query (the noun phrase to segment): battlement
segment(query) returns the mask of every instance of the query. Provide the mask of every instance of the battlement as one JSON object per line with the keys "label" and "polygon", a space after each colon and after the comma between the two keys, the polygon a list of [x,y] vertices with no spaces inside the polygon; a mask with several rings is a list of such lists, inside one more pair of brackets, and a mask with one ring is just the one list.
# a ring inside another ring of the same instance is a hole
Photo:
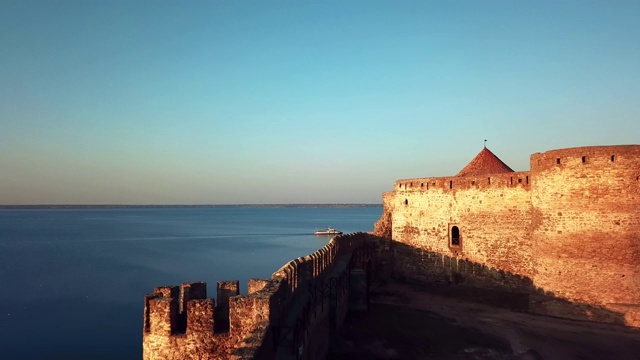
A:
{"label": "battlement", "polygon": [[407,179],[399,180],[394,183],[394,191],[399,193],[406,192],[425,192],[441,190],[445,192],[466,189],[491,189],[522,187],[528,189],[531,184],[531,175],[529,171],[524,171],[520,172],[515,172],[492,174],[460,177],[456,176],[450,177],[439,177],[425,178]]}
{"label": "battlement", "polygon": [[339,255],[351,253],[365,241],[366,233],[354,233],[334,237],[329,243],[312,254],[292,260],[272,274],[271,279],[249,279],[248,284],[248,295],[239,295],[239,281],[218,281],[217,286],[217,306],[215,300],[207,297],[207,284],[203,282],[192,282],[184,283],[180,286],[157,286],[152,293],[144,297],[143,359],[180,359],[223,358],[232,357],[232,352],[239,358],[253,358],[259,350],[271,345],[264,340],[270,338],[270,326],[280,324],[283,318],[309,291],[336,261]]}
{"label": "battlement", "polygon": [[[475,188],[480,189],[492,189],[519,187],[528,189],[537,173],[547,170],[568,171],[582,170],[589,171],[607,169],[627,169],[632,170],[637,169],[640,164],[640,145],[618,145],[616,146],[591,146],[561,149],[532,154],[530,158],[531,171],[511,172],[481,175],[465,176],[433,177],[406,179],[397,180],[394,184],[393,191],[397,193],[410,192],[425,192],[437,190],[450,191]],[[640,180],[640,170],[632,174],[634,180]]]}
{"label": "battlement", "polygon": [[586,169],[590,171],[594,169],[636,168],[640,163],[640,145],[620,145],[616,146],[591,146],[552,150],[542,153],[536,153],[531,155],[531,171],[540,172],[548,170],[557,170],[561,171],[565,170]]}
{"label": "battlement", "polygon": [[[179,334],[192,334],[214,332],[214,316],[215,301],[207,298],[207,284],[203,282],[194,282],[192,283],[184,283],[180,286],[166,286],[156,287],[153,293],[145,295],[145,311],[144,332],[149,334],[169,336]],[[210,321],[204,321],[210,317]]]}

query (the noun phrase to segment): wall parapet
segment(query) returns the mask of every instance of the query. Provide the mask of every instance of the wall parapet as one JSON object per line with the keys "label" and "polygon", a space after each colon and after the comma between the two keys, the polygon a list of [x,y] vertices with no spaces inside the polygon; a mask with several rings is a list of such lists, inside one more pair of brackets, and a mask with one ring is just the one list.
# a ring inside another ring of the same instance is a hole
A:
{"label": "wall parapet", "polygon": [[562,169],[574,167],[594,168],[623,167],[635,167],[640,157],[640,145],[617,145],[613,146],[590,146],[551,150],[541,153],[532,154],[530,160],[531,170],[538,172],[556,168]]}
{"label": "wall parapet", "polygon": [[427,193],[434,190],[453,191],[476,188],[477,189],[498,188],[502,187],[506,188],[521,187],[529,189],[531,185],[531,175],[529,171],[514,172],[469,176],[459,177],[461,176],[441,177],[421,178],[397,180],[394,184],[394,192],[398,193],[411,192],[423,192]]}
{"label": "wall parapet", "polygon": [[[303,303],[307,306],[324,306],[325,283],[338,262],[351,258],[354,252],[364,244],[368,233],[353,233],[334,237],[329,243],[312,254],[292,260],[273,273],[270,279],[249,279],[248,294],[239,295],[238,281],[221,281],[217,283],[217,301],[207,297],[207,284],[203,282],[190,282],[177,286],[160,286],[144,297],[143,356],[145,360],[157,359],[243,359],[272,359],[277,344],[272,329],[285,323],[287,316]],[[317,301],[318,297],[309,295],[322,293],[322,298]]]}

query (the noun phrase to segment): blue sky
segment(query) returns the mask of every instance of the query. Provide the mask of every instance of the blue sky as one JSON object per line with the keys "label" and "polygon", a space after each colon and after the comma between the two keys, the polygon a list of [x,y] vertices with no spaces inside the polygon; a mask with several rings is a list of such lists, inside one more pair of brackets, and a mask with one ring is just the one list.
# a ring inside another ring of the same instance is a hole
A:
{"label": "blue sky", "polygon": [[0,4],[0,204],[234,204],[257,203],[381,203],[381,192],[391,190],[395,179],[454,175],[479,152],[486,138],[490,149],[515,170],[528,170],[530,153],[576,146],[640,143],[640,3],[635,1],[242,1],[5,1]]}

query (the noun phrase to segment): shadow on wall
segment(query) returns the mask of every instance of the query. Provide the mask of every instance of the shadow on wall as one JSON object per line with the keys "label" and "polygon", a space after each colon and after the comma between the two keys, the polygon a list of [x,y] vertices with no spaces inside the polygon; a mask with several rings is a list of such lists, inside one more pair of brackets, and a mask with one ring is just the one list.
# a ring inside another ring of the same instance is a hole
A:
{"label": "shadow on wall", "polygon": [[449,256],[384,238],[378,238],[379,257],[376,261],[375,277],[380,281],[400,281],[413,284],[434,293],[510,309],[515,311],[528,312],[572,319],[626,325],[624,314],[597,306],[568,300],[557,296],[551,292],[535,287],[531,278],[515,274],[470,261]]}

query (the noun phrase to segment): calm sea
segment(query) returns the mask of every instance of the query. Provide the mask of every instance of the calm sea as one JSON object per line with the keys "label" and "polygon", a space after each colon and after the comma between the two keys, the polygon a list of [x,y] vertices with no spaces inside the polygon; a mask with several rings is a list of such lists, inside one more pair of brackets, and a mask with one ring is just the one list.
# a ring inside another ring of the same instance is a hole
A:
{"label": "calm sea", "polygon": [[0,210],[0,359],[141,359],[141,341],[143,310],[143,295],[159,285],[176,285],[188,281],[206,281],[209,285],[209,296],[215,296],[215,283],[219,280],[241,280],[241,293],[246,293],[246,283],[249,278],[266,278],[291,259],[309,254],[326,244],[330,238],[311,235],[315,229],[331,226],[345,232],[372,231],[374,222],[381,216],[382,207],[267,207],[121,208]]}

